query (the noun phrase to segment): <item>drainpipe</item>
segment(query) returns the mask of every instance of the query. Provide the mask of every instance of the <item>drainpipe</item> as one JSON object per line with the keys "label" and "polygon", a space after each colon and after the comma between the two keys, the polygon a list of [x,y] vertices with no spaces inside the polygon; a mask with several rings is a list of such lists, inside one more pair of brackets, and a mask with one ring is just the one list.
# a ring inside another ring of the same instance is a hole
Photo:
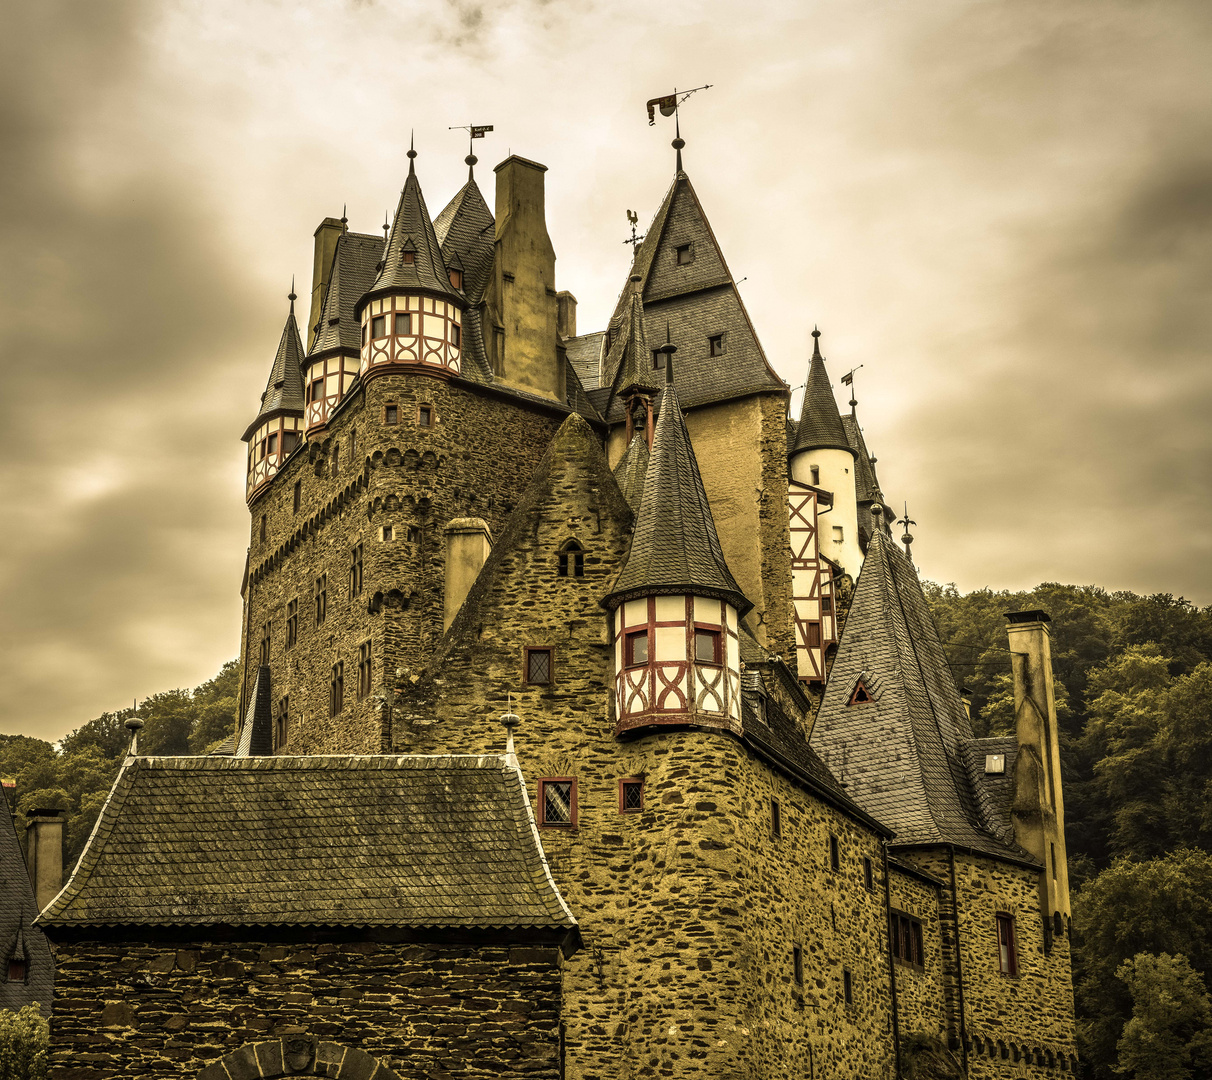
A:
{"label": "drainpipe", "polygon": [[953,845],[948,845],[950,860],[950,877],[955,944],[959,1015],[960,1043],[963,1070],[966,1076],[969,1068],[964,995],[964,986],[958,908],[957,883],[955,865],[955,850]]}
{"label": "drainpipe", "polygon": [[895,1058],[895,1077],[899,1080],[902,1076],[902,1066],[899,1033],[899,1010],[891,929],[890,877],[889,870],[887,840],[881,844],[884,879],[885,905],[885,932],[887,936],[887,951],[891,998],[891,1013]]}

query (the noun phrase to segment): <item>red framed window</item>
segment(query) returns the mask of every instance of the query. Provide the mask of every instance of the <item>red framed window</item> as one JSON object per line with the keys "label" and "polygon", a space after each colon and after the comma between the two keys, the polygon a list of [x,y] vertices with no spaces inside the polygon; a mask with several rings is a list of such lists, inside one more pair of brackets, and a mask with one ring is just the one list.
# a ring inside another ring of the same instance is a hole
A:
{"label": "red framed window", "polygon": [[647,628],[627,633],[625,640],[625,664],[629,667],[643,666],[648,663],[649,655],[649,634]]}
{"label": "red framed window", "polygon": [[701,627],[696,625],[694,632],[694,649],[696,662],[705,664],[720,665],[722,661],[722,647],[721,632],[716,629]]}
{"label": "red framed window", "polygon": [[371,325],[371,337],[377,339],[386,336],[386,318],[383,314],[372,318]]}
{"label": "red framed window", "polygon": [[1017,949],[1014,920],[1013,916],[1007,913],[1000,913],[995,916],[998,953],[999,972],[1013,976],[1017,975]]}
{"label": "red framed window", "polygon": [[558,827],[571,828],[577,825],[576,779],[572,777],[552,777],[539,780],[539,825],[543,827]]}
{"label": "red framed window", "polygon": [[407,335],[412,333],[411,313],[397,313],[394,317],[394,331],[396,335]]}
{"label": "red framed window", "polygon": [[548,686],[554,682],[554,649],[549,647],[526,647],[524,659],[524,681],[527,685],[538,686]]}
{"label": "red framed window", "polygon": [[637,813],[643,811],[643,778],[623,778],[619,782],[619,813]]}

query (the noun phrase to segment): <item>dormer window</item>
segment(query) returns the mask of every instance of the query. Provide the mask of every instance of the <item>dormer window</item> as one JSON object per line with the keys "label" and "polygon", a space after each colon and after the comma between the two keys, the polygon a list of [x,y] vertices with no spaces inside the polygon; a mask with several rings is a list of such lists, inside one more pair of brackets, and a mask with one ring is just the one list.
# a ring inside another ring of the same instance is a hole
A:
{"label": "dormer window", "polygon": [[396,335],[408,335],[412,333],[410,313],[397,313],[394,317],[394,331]]}
{"label": "dormer window", "polygon": [[456,269],[450,269],[449,274],[450,282],[451,286],[457,289],[462,289],[463,285],[463,274],[462,270]]}
{"label": "dormer window", "polygon": [[719,334],[717,335],[709,336],[708,340],[709,346],[709,356],[714,357],[718,357],[723,355],[725,351],[725,334]]}
{"label": "dormer window", "polygon": [[24,957],[14,957],[9,959],[8,964],[7,981],[11,983],[22,983],[26,982],[27,972],[27,964]]}
{"label": "dormer window", "polygon": [[382,315],[372,317],[371,328],[372,337],[377,339],[386,336],[386,317]]}
{"label": "dormer window", "polygon": [[652,365],[654,370],[663,370],[665,367],[666,359],[664,351],[658,349],[652,351]]}
{"label": "dormer window", "polygon": [[402,263],[405,265],[411,265],[415,264],[415,253],[411,251],[404,251],[402,254]]}
{"label": "dormer window", "polygon": [[693,262],[693,249],[691,244],[687,243],[676,247],[676,262],[678,266],[688,265]]}
{"label": "dormer window", "polygon": [[847,705],[853,705],[872,702],[873,698],[865,685],[861,679],[855,686]]}

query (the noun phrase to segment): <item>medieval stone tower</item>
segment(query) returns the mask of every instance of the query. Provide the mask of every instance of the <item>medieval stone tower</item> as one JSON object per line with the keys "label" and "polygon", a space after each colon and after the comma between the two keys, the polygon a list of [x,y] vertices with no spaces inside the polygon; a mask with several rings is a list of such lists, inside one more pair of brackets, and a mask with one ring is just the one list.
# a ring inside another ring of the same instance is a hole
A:
{"label": "medieval stone tower", "polygon": [[499,715],[521,715],[515,746],[552,876],[578,923],[583,946],[562,965],[561,1077],[898,1077],[910,1051],[934,1053],[942,1076],[1047,1076],[1075,1068],[1063,823],[1046,614],[1012,613],[1008,637],[1020,677],[1018,737],[974,740],[911,561],[891,540],[888,511],[855,412],[840,414],[815,332],[800,417],[788,417],[791,391],[769,364],[690,179],[679,162],[604,330],[577,334],[575,297],[559,288],[544,213],[545,166],[514,155],[497,166],[494,211],[473,178],[431,219],[415,168],[415,153],[386,239],[327,217],[315,232],[315,280],[302,333],[292,302],[259,410],[246,431],[251,538],[243,590],[242,719],[236,755],[492,754],[505,745]]}

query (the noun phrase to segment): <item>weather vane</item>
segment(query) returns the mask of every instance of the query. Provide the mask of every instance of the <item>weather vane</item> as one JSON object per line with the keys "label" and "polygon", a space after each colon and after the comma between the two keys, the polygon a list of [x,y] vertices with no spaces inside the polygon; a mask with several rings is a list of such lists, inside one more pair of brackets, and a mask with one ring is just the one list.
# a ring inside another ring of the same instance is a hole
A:
{"label": "weather vane", "polygon": [[712,84],[706,84],[687,91],[676,91],[671,94],[650,99],[647,103],[649,126],[655,125],[654,110],[658,108],[663,116],[673,115],[675,119],[675,139],[671,142],[676,152],[676,172],[682,173],[682,161],[681,152],[685,144],[680,134],[679,105],[697,91],[711,88]]}
{"label": "weather vane", "polygon": [[909,530],[910,526],[914,526],[918,523],[908,517],[907,500],[904,504],[904,517],[896,522],[904,527],[904,532],[901,539],[905,547],[906,557],[911,561],[911,545],[914,539]]}
{"label": "weather vane", "polygon": [[632,245],[633,250],[633,254],[638,248],[639,243],[644,239],[644,235],[637,234],[638,215],[635,211],[628,209],[626,212],[631,228],[631,236],[622,242]]}
{"label": "weather vane", "polygon": [[851,397],[849,403],[853,417],[857,403],[853,382],[854,383],[854,374],[864,366],[860,364],[857,367],[853,368],[841,377],[841,384],[851,387]]}
{"label": "weather vane", "polygon": [[494,130],[493,125],[461,125],[459,126],[450,126],[447,130],[464,130],[469,132],[469,153],[465,162],[471,170],[478,161],[473,151],[474,139],[483,138],[485,134]]}

